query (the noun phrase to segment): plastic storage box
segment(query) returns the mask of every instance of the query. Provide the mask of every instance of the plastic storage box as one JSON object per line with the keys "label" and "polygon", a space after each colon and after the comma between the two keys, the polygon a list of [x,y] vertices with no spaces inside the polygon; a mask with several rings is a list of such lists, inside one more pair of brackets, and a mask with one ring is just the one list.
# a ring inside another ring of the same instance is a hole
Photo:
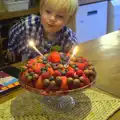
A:
{"label": "plastic storage box", "polygon": [[25,10],[29,8],[29,0],[23,0],[11,1],[5,0],[4,2],[8,11],[11,12],[16,11]]}
{"label": "plastic storage box", "polygon": [[108,33],[115,31],[120,30],[120,0],[111,0],[113,1],[109,1],[108,14],[108,28],[107,29]]}

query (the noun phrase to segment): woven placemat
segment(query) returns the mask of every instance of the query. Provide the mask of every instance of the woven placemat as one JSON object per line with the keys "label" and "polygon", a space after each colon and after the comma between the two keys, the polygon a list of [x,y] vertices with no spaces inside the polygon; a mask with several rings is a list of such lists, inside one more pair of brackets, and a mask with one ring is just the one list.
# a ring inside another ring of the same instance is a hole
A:
{"label": "woven placemat", "polygon": [[24,94],[22,94],[19,96],[0,105],[0,120],[106,120],[118,110],[120,109],[120,99],[115,98],[91,89],[88,89],[83,92],[82,93],[78,92],[70,95],[76,100],[76,104],[72,111],[68,112],[63,112],[51,110],[51,109],[43,105],[45,104],[40,104],[40,101],[41,97],[37,95],[26,91]]}

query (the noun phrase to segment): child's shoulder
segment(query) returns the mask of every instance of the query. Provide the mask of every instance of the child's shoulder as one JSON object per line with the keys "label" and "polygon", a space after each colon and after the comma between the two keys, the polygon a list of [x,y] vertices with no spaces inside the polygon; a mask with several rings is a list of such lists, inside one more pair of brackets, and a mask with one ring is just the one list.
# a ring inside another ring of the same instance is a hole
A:
{"label": "child's shoulder", "polygon": [[40,16],[33,14],[30,15],[26,17],[25,17],[23,21],[24,21],[26,25],[36,25],[34,24],[38,25],[36,24],[40,23]]}
{"label": "child's shoulder", "polygon": [[13,33],[15,33],[15,31],[19,31],[20,32],[24,31],[25,28],[33,26],[38,26],[39,23],[40,25],[40,16],[33,14],[30,15],[21,19],[15,24],[10,28],[9,33],[10,37],[12,34]]}
{"label": "child's shoulder", "polygon": [[64,37],[66,37],[70,39],[74,38],[75,36],[76,38],[75,34],[76,33],[72,31],[72,29],[65,26],[64,28],[63,26],[62,32]]}

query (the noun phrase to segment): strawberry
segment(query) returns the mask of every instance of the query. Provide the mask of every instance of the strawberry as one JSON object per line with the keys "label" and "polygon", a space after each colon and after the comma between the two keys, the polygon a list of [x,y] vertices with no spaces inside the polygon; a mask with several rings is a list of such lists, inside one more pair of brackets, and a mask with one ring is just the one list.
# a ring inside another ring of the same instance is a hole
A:
{"label": "strawberry", "polygon": [[88,60],[82,57],[82,61],[84,62],[88,62],[86,61]]}
{"label": "strawberry", "polygon": [[40,73],[40,69],[44,67],[45,65],[41,63],[36,63],[38,64],[33,65],[32,69],[33,67],[33,69],[36,73]]}
{"label": "strawberry", "polygon": [[26,71],[20,74],[20,78],[23,82],[27,84],[29,82],[26,77],[26,74],[28,74],[28,70],[26,70]]}
{"label": "strawberry", "polygon": [[37,81],[36,79],[35,86],[35,87],[39,89],[43,89],[43,82],[41,78],[41,75],[38,79]]}
{"label": "strawberry", "polygon": [[73,77],[74,75],[74,71],[70,70],[72,71],[68,71],[66,74],[66,77]]}
{"label": "strawberry", "polygon": [[70,71],[71,71],[75,72],[74,68],[73,68],[69,66],[68,69]]}
{"label": "strawberry", "polygon": [[50,73],[48,71],[43,73],[42,72],[41,78],[44,79],[49,78],[50,77]]}
{"label": "strawberry", "polygon": [[84,62],[85,66],[88,66],[88,62]]}
{"label": "strawberry", "polygon": [[60,59],[60,54],[57,52],[53,52],[48,56],[48,60],[53,63],[57,63],[60,62],[61,58]]}
{"label": "strawberry", "polygon": [[68,52],[67,51],[66,56],[70,57],[70,53]]}
{"label": "strawberry", "polygon": [[28,64],[27,65],[28,68],[32,68],[33,64],[30,63]]}
{"label": "strawberry", "polygon": [[51,68],[48,68],[49,73],[52,75],[54,75],[54,71],[53,68],[49,67]]}
{"label": "strawberry", "polygon": [[30,68],[29,67],[28,72],[33,72],[33,70],[34,69]]}
{"label": "strawberry", "polygon": [[81,76],[83,73],[83,71],[81,70],[77,70],[76,74],[79,76]]}
{"label": "strawberry", "polygon": [[80,70],[84,70],[86,65],[83,63],[77,63],[77,65]]}
{"label": "strawberry", "polygon": [[68,90],[67,77],[65,76],[63,76],[61,77],[62,83],[60,87],[62,90]]}
{"label": "strawberry", "polygon": [[26,76],[25,78],[25,73],[21,73],[20,76],[20,80],[21,80],[25,83],[27,83]]}
{"label": "strawberry", "polygon": [[83,81],[85,85],[89,85],[90,84],[90,80],[87,78],[85,74],[83,76],[84,80],[85,81]]}
{"label": "strawberry", "polygon": [[37,59],[30,59],[28,62],[28,64],[30,64],[37,63]]}
{"label": "strawberry", "polygon": [[55,70],[54,75],[55,77],[60,76],[61,76],[61,72],[57,70]]}

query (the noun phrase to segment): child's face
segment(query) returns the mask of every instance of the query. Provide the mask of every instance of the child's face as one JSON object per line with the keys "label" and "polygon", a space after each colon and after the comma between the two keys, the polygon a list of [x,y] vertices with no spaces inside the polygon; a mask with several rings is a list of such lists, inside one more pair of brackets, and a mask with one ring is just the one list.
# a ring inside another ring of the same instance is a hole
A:
{"label": "child's face", "polygon": [[[63,28],[64,25],[66,25],[69,19],[69,16],[66,9],[65,8],[58,10],[55,9],[55,6],[54,6],[48,2],[48,3],[45,4],[41,12],[41,21],[43,26],[45,30],[45,32],[51,33],[55,33],[59,31]],[[48,0],[51,1],[53,0]]]}

